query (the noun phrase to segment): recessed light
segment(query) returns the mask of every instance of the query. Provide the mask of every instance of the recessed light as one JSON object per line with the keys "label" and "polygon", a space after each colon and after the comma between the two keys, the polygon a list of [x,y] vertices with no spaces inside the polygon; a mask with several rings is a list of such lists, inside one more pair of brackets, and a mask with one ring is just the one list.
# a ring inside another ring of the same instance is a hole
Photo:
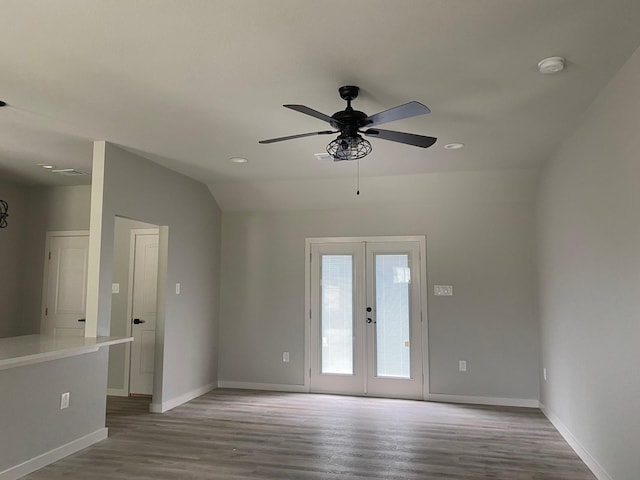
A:
{"label": "recessed light", "polygon": [[37,164],[37,166],[39,166],[45,169],[51,169],[55,168],[55,166],[50,164]]}
{"label": "recessed light", "polygon": [[234,157],[229,160],[234,163],[246,163],[249,161],[245,158],[239,157]]}
{"label": "recessed light", "polygon": [[462,149],[464,146],[464,144],[460,143],[449,143],[451,144],[447,144],[442,148],[449,150],[455,150]]}
{"label": "recessed light", "polygon": [[565,59],[562,57],[555,56],[553,57],[549,57],[542,60],[538,63],[538,67],[541,74],[552,74],[557,73],[563,70],[565,65]]}

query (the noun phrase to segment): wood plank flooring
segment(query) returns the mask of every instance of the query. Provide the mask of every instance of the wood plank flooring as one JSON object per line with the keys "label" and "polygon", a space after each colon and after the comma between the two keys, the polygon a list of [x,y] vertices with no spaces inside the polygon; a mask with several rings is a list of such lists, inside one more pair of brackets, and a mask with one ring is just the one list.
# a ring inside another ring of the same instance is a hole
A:
{"label": "wood plank flooring", "polygon": [[225,480],[268,479],[288,480],[387,479],[409,480],[424,479],[497,480],[591,480],[595,478],[540,411],[529,409],[457,405],[401,400],[345,397],[339,396],[227,390],[217,390],[164,414],[149,414],[147,399],[109,397],[107,414],[108,439],[25,477],[30,480],[57,479],[99,480],[104,479],[158,480],[169,479],[221,479]]}

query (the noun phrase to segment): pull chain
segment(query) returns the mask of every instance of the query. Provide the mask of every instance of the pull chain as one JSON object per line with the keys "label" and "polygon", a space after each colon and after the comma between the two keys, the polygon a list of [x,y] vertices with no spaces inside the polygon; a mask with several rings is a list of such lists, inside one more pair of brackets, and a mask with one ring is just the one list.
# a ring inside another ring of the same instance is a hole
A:
{"label": "pull chain", "polygon": [[357,159],[357,195],[360,195],[359,185],[360,175],[360,161],[361,160]]}

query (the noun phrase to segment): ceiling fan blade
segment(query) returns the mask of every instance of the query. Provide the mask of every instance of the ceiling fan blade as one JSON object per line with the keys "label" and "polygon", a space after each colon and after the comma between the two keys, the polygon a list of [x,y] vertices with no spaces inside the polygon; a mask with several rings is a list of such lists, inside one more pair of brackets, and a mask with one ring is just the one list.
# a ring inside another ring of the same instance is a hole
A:
{"label": "ceiling fan blade", "polygon": [[283,141],[300,138],[318,135],[334,134],[339,132],[335,131],[320,131],[318,132],[314,132],[294,135],[264,140],[259,141],[260,144],[268,144]]}
{"label": "ceiling fan blade", "polygon": [[430,147],[435,143],[437,139],[433,137],[401,132],[377,129],[369,129],[363,132],[365,135],[379,138],[390,141],[426,148]]}
{"label": "ceiling fan blade", "polygon": [[287,104],[282,106],[319,119],[325,121],[329,123],[338,123],[331,117],[315,110],[310,108],[303,105]]}
{"label": "ceiling fan blade", "polygon": [[411,117],[430,113],[430,109],[421,103],[416,101],[414,101],[380,112],[370,116],[365,119],[365,126],[371,126],[378,125]]}

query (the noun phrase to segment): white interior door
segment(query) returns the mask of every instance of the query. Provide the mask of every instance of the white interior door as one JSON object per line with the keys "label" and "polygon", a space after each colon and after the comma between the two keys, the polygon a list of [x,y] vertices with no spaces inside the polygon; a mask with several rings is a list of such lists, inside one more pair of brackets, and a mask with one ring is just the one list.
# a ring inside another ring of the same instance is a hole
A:
{"label": "white interior door", "polygon": [[132,334],[134,340],[131,346],[130,375],[130,394],[151,395],[153,390],[153,379],[155,339],[157,291],[158,255],[158,233],[145,233],[134,231],[132,236],[134,244],[134,252],[132,286]]}
{"label": "white interior door", "polygon": [[374,242],[355,242],[315,243],[311,244],[310,373],[310,391],[410,398],[423,398],[423,372],[420,243],[416,241],[388,241]]}
{"label": "white interior door", "polygon": [[67,233],[62,232],[47,234],[47,244],[43,300],[44,308],[41,326],[41,333],[46,335],[83,337],[85,328],[86,295],[87,289],[88,248],[89,240],[88,233],[73,232]]}

